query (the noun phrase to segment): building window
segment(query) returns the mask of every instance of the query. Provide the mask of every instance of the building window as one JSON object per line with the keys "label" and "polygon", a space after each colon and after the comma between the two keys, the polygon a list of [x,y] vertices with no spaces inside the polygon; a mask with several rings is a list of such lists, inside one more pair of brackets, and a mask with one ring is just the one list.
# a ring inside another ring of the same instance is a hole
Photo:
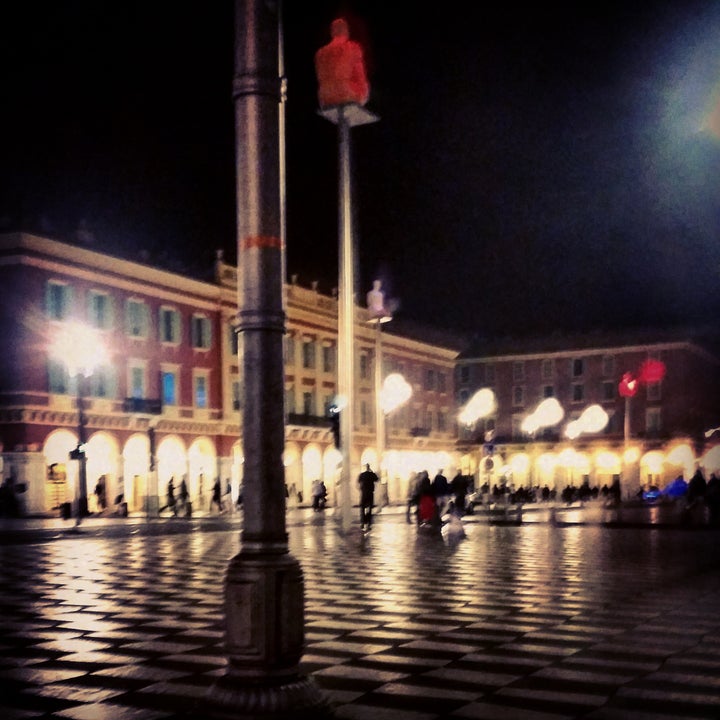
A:
{"label": "building window", "polygon": [[145,338],[149,336],[149,311],[148,306],[144,302],[136,300],[128,300],[126,304],[126,332],[130,337]]}
{"label": "building window", "polygon": [[525,365],[524,361],[517,361],[513,363],[513,381],[520,381],[524,380],[525,376]]}
{"label": "building window", "polygon": [[287,413],[296,413],[295,392],[294,385],[290,385],[285,391],[285,408]]}
{"label": "building window", "polygon": [[447,428],[447,417],[446,412],[440,411],[437,414],[437,429],[441,432],[445,432]]}
{"label": "building window", "polygon": [[577,383],[572,385],[572,402],[584,402],[584,384]]}
{"label": "building window", "polygon": [[228,340],[229,352],[232,357],[239,361],[239,333],[234,323],[230,323],[228,326]]}
{"label": "building window", "polygon": [[46,313],[48,318],[52,320],[64,321],[68,319],[70,315],[72,296],[72,291],[71,286],[61,283],[50,281],[46,287]]}
{"label": "building window", "polygon": [[584,360],[581,358],[574,358],[572,361],[572,377],[576,377],[575,378],[583,376],[584,372]]}
{"label": "building window", "polygon": [[615,360],[614,356],[607,355],[603,356],[602,363],[602,376],[605,378],[615,378]]}
{"label": "building window", "polygon": [[65,367],[61,362],[51,359],[48,363],[48,374],[49,392],[55,394],[69,394],[69,388],[68,375]]}
{"label": "building window", "polygon": [[661,424],[661,413],[660,408],[648,408],[646,411],[646,431],[648,435],[658,435],[662,429]]}
{"label": "building window", "polygon": [[648,383],[646,387],[646,395],[648,401],[660,401],[662,398],[662,382],[654,382],[652,383]]}
{"label": "building window", "polygon": [[366,401],[362,400],[360,404],[360,421],[361,425],[369,425],[369,418],[368,405]]}
{"label": "building window", "polygon": [[493,385],[495,381],[495,368],[494,364],[489,363],[485,365],[485,383],[488,385]]}
{"label": "building window", "polygon": [[177,375],[176,371],[162,371],[161,375],[162,395],[162,402],[164,406],[176,406],[178,403],[178,388]]}
{"label": "building window", "polygon": [[194,388],[193,392],[194,398],[194,404],[197,409],[208,409],[208,376],[204,373],[196,373],[193,378]]}
{"label": "building window", "polygon": [[130,397],[136,399],[142,399],[146,397],[145,386],[145,367],[141,364],[131,364],[129,368],[129,384]]}
{"label": "building window", "polygon": [[314,411],[313,392],[303,392],[303,415],[314,415]]}
{"label": "building window", "polygon": [[524,386],[513,386],[513,406],[524,406]]}
{"label": "building window", "polygon": [[464,366],[460,366],[460,383],[465,384],[469,382],[470,378],[470,367],[466,365],[462,365]]}
{"label": "building window", "polygon": [[361,353],[360,356],[359,370],[361,379],[368,379],[369,375],[369,359],[367,353]]}
{"label": "building window", "polygon": [[177,310],[170,308],[161,308],[159,312],[159,327],[160,341],[166,343],[179,344],[181,336],[181,324],[180,315]]}
{"label": "building window", "polygon": [[240,381],[235,378],[232,382],[232,406],[234,411],[239,411],[241,408],[241,388]]}
{"label": "building window", "polygon": [[323,372],[328,373],[333,373],[335,370],[335,347],[331,345],[324,345],[322,349],[322,354]]}
{"label": "building window", "polygon": [[432,369],[427,369],[425,376],[425,390],[430,391],[435,390],[435,371]]}
{"label": "building window", "polygon": [[615,399],[615,383],[612,381],[604,381],[602,384],[602,393],[603,401],[611,401]]}
{"label": "building window", "polygon": [[438,380],[437,386],[438,392],[445,393],[447,390],[447,377],[445,373],[437,373],[437,382]]}
{"label": "building window", "polygon": [[554,361],[551,359],[544,359],[542,362],[542,367],[541,371],[543,380],[549,380],[554,378]]}
{"label": "building window", "polygon": [[209,318],[201,315],[193,315],[191,322],[191,337],[192,347],[198,349],[209,349],[211,346],[211,323]]}
{"label": "building window", "polygon": [[315,347],[315,342],[311,340],[304,340],[302,346],[303,369],[314,369],[315,367],[316,352]]}
{"label": "building window", "polygon": [[112,300],[109,294],[91,290],[88,294],[88,317],[89,323],[92,327],[103,330],[109,330],[112,326]]}
{"label": "building window", "polygon": [[116,394],[116,385],[114,369],[112,366],[102,366],[95,369],[90,377],[90,395],[99,398],[114,398]]}
{"label": "building window", "polygon": [[460,389],[458,396],[459,404],[463,407],[468,401],[470,396],[469,394],[469,390],[465,389]]}
{"label": "building window", "polygon": [[511,429],[512,437],[514,441],[519,441],[523,439],[525,435],[522,429],[522,423],[524,418],[519,415],[513,415],[511,419]]}
{"label": "building window", "polygon": [[324,415],[328,415],[331,407],[335,406],[334,396],[331,394],[325,394],[323,397],[323,407]]}
{"label": "building window", "polygon": [[550,398],[555,396],[555,390],[553,385],[544,385],[543,388],[543,398]]}

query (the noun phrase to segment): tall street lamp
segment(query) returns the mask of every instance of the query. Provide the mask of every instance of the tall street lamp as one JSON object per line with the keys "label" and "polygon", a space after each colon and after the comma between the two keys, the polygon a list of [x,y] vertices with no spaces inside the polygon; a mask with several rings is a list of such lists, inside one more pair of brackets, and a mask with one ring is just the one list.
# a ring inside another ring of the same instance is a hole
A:
{"label": "tall street lamp", "polygon": [[64,364],[69,378],[74,378],[76,385],[76,403],[78,412],[77,445],[69,454],[69,459],[78,461],[78,483],[76,491],[76,527],[80,526],[81,518],[88,515],[87,468],[87,440],[86,431],[87,419],[84,410],[85,385],[96,368],[107,361],[106,351],[94,329],[80,323],[69,323],[60,330],[51,349],[51,355],[56,361]]}
{"label": "tall street lamp", "polygon": [[386,444],[386,429],[385,416],[406,403],[410,398],[412,394],[412,387],[400,373],[391,373],[385,378],[379,393],[376,413],[381,417],[381,422],[378,422],[378,467],[382,468],[382,453],[384,452]]}
{"label": "tall street lamp", "polygon": [[317,51],[315,60],[320,106],[319,114],[338,127],[338,224],[340,268],[339,273],[338,354],[338,395],[345,398],[346,405],[339,418],[341,463],[340,499],[342,530],[350,530],[352,512],[350,491],[351,473],[351,446],[354,409],[354,321],[355,315],[353,271],[354,267],[354,243],[352,227],[351,167],[350,128],[376,122],[380,119],[364,107],[368,99],[369,90],[360,45],[349,39],[348,24],[339,17],[331,25],[331,42]]}
{"label": "tall street lamp", "polygon": [[207,691],[202,717],[224,718],[317,718],[325,716],[329,702],[311,679],[302,675],[299,666],[304,644],[304,583],[301,565],[289,552],[286,524],[285,475],[283,460],[285,433],[283,390],[284,367],[282,347],[286,321],[283,302],[284,242],[282,199],[284,185],[280,160],[283,90],[280,4],[254,0],[235,0],[235,40],[233,94],[235,111],[238,266],[238,326],[242,336],[243,400],[242,404],[243,488],[244,515],[240,551],[228,564],[224,590],[226,671]]}

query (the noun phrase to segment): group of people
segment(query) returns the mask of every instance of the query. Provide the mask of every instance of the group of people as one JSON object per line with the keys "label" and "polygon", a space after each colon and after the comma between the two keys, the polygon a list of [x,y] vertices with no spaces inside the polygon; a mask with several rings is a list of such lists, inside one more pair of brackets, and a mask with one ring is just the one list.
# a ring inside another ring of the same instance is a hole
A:
{"label": "group of people", "polygon": [[409,483],[406,516],[407,523],[411,523],[413,514],[418,524],[436,527],[441,526],[443,516],[449,513],[456,517],[460,517],[467,512],[467,497],[472,488],[472,478],[458,471],[450,482],[440,468],[432,480],[426,470],[421,471],[411,478]]}
{"label": "group of people", "polygon": [[[184,476],[181,480],[176,495],[175,482],[174,477],[171,476],[167,483],[166,494],[166,504],[159,509],[160,514],[166,510],[171,511],[176,518],[180,513],[188,517],[192,516],[192,503],[190,500],[188,486]],[[223,492],[220,479],[216,478],[214,482],[212,492],[209,508],[211,512],[216,507],[218,514],[222,514],[231,508],[229,500],[231,496],[231,487],[229,479],[226,482],[225,494],[228,499],[228,508],[223,496]],[[238,499],[238,505],[242,502],[240,495]],[[202,503],[202,496],[200,493],[199,498]]]}

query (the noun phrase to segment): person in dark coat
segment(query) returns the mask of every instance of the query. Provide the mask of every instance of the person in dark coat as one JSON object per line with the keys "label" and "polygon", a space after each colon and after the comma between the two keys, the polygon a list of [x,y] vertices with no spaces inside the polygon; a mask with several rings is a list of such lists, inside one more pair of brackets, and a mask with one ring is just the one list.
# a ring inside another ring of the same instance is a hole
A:
{"label": "person in dark coat", "polygon": [[224,512],[224,508],[222,498],[222,490],[220,480],[219,478],[216,478],[214,483],[211,502],[210,506],[212,510],[212,505],[217,505],[218,513],[221,514]]}
{"label": "person in dark coat", "polygon": [[369,464],[366,464],[366,468],[358,477],[358,483],[360,490],[360,516],[362,529],[369,529],[372,524],[372,510],[374,502],[374,497],[375,485],[379,479],[376,473],[372,471]]}
{"label": "person in dark coat", "polygon": [[713,527],[720,527],[720,478],[716,473],[712,473],[707,483],[705,501],[709,511],[709,525]]}
{"label": "person in dark coat", "polygon": [[469,489],[469,477],[464,475],[459,470],[450,483],[450,489],[454,497],[455,511],[463,515],[466,511],[466,499]]}
{"label": "person in dark coat", "polygon": [[451,492],[447,478],[443,473],[443,469],[441,467],[432,482],[432,491],[436,499],[440,515],[442,515],[445,507],[450,497]]}
{"label": "person in dark coat", "polygon": [[176,502],[175,493],[174,479],[171,475],[167,485],[167,490],[166,505],[159,509],[159,513],[167,509],[172,510],[174,516],[177,517],[177,506]]}

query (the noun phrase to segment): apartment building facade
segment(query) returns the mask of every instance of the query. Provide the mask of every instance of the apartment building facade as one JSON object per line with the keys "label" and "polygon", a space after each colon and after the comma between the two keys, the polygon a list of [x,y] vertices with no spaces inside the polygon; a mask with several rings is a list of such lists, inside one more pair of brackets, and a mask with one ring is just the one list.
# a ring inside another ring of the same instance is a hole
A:
{"label": "apartment building facade", "polygon": [[[633,496],[648,483],[663,486],[681,474],[687,481],[698,466],[708,473],[720,470],[720,431],[712,432],[720,423],[720,360],[715,336],[701,329],[671,329],[618,332],[600,332],[577,336],[561,336],[481,342],[467,348],[457,359],[456,382],[458,406],[463,407],[481,387],[494,391],[496,409],[470,426],[460,427],[459,444],[466,465],[491,484],[536,485],[559,489],[587,481],[598,487],[611,484],[615,475],[621,478],[624,497]],[[619,385],[626,372],[637,379],[644,361],[659,360],[665,371],[660,381],[641,383],[634,397],[623,397]],[[545,398],[556,398],[564,413],[561,422],[529,432],[525,420]],[[589,406],[600,406],[608,418],[603,430],[567,437],[567,424],[581,417]]]}
{"label": "apartment building facade", "polygon": [[[92,511],[92,490],[101,478],[109,499],[122,494],[131,511],[157,512],[169,479],[186,478],[195,508],[207,509],[214,479],[230,483],[234,501],[242,483],[242,336],[237,333],[237,269],[217,257],[213,281],[203,281],[82,247],[23,233],[0,235],[0,325],[7,349],[0,357],[0,432],[2,476],[13,478],[24,513],[53,513],[61,504],[78,500],[80,463],[70,455],[81,446],[87,459],[87,491]],[[366,309],[358,307],[355,337],[357,352],[351,467],[358,472],[365,461],[380,467],[390,501],[403,499],[409,474],[418,469],[450,466],[457,462],[453,375],[457,349],[383,332],[383,366],[406,373],[414,391],[408,403],[387,418],[381,463],[377,457],[375,364],[378,337]],[[285,467],[287,483],[308,498],[312,481],[323,478],[334,501],[340,459],[325,412],[336,394],[337,299],[293,282],[286,285],[285,401],[286,423]],[[85,340],[79,330],[92,332],[92,340]],[[103,357],[93,355],[102,346]]]}

